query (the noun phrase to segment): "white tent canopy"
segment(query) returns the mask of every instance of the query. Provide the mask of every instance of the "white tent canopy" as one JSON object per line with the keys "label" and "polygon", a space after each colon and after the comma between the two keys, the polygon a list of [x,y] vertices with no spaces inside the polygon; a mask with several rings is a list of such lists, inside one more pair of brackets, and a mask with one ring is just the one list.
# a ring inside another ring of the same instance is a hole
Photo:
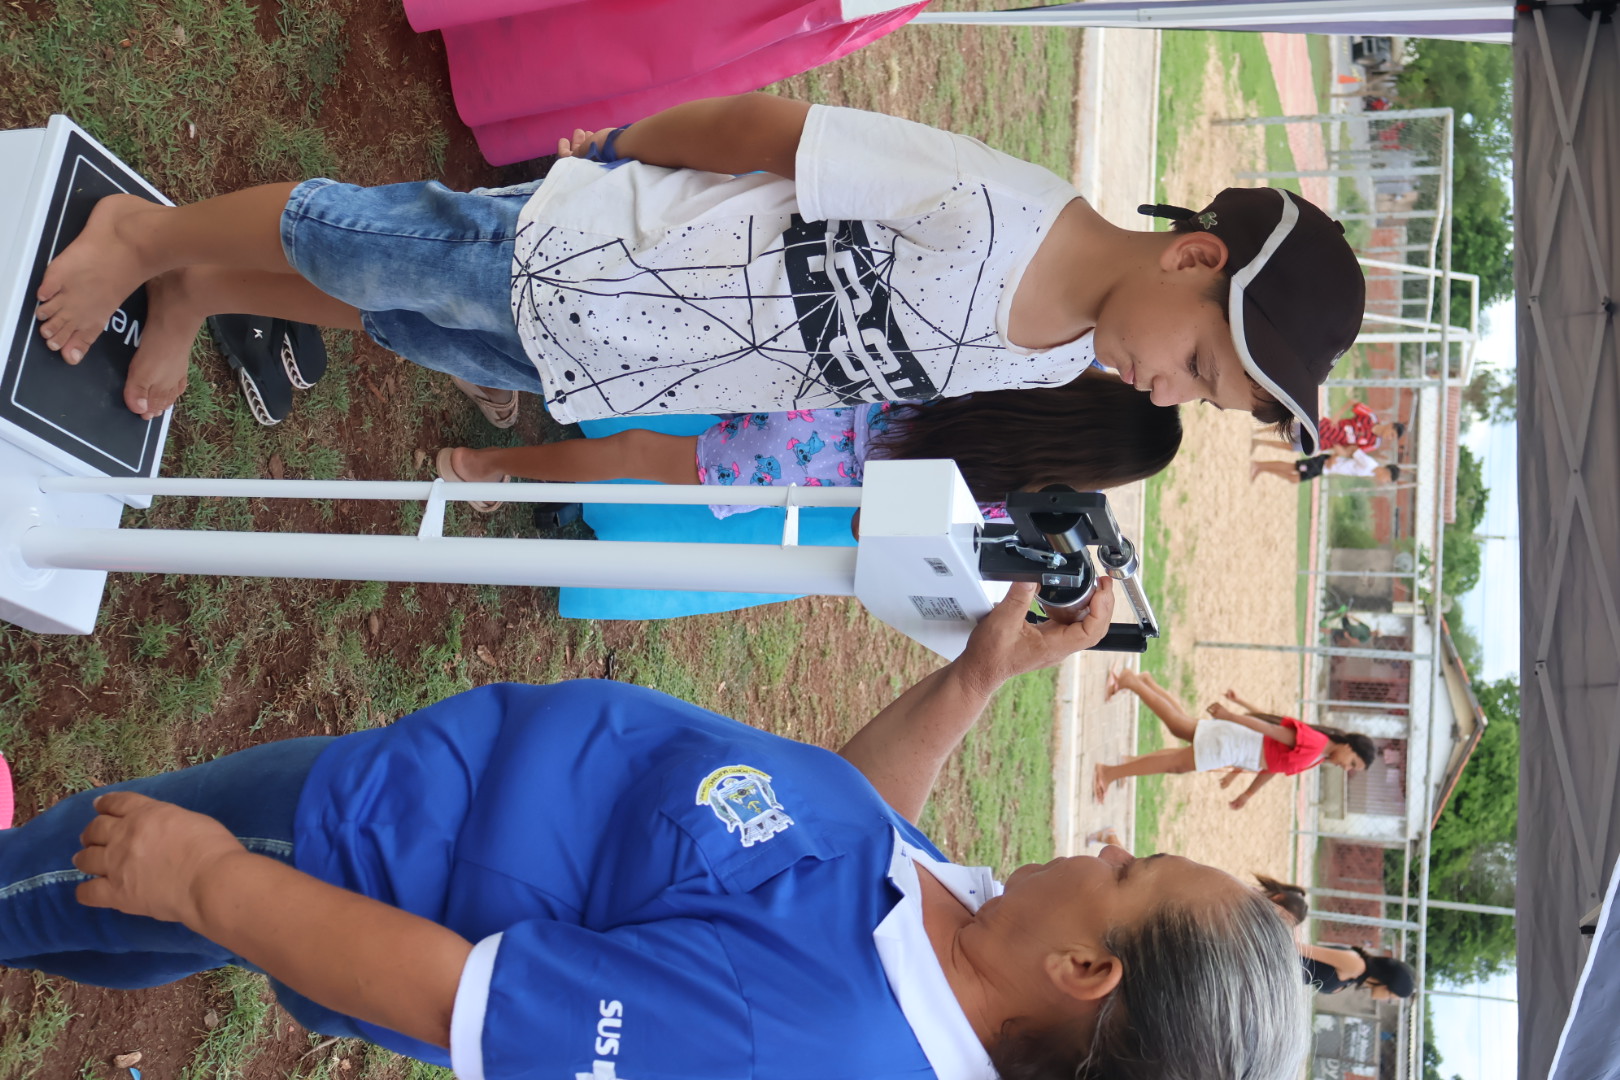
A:
{"label": "white tent canopy", "polygon": [[1512,0],[1420,0],[1411,4],[1392,0],[1149,0],[1141,3],[1100,0],[1000,11],[922,13],[915,21],[954,24],[1025,25],[1160,29],[1192,29],[1334,34],[1368,34],[1460,39],[1506,43],[1512,39],[1514,12]]}

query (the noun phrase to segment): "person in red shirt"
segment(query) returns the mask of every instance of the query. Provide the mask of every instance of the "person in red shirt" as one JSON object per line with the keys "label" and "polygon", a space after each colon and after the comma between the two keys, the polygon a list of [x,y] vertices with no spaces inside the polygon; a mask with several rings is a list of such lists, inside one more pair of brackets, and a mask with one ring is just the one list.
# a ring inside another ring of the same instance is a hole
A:
{"label": "person in red shirt", "polygon": [[1241,771],[1257,773],[1249,786],[1229,803],[1232,809],[1242,809],[1257,790],[1279,774],[1294,775],[1327,762],[1353,772],[1371,766],[1377,750],[1368,736],[1323,726],[1305,725],[1298,720],[1261,711],[1228,689],[1226,697],[1248,712],[1239,712],[1219,702],[1209,705],[1207,718],[1196,718],[1148,673],[1117,668],[1109,674],[1108,698],[1122,688],[1136,694],[1186,746],[1160,749],[1113,765],[1098,763],[1094,773],[1094,797],[1101,803],[1112,784],[1126,777],[1228,769],[1221,786],[1229,786]]}
{"label": "person in red shirt", "polygon": [[[1380,422],[1376,413],[1363,402],[1353,402],[1350,416],[1340,418],[1322,417],[1318,422],[1319,453],[1329,453],[1344,447],[1346,452],[1357,449],[1370,452],[1381,447],[1386,440],[1397,443],[1403,438],[1406,427],[1401,421]],[[1268,447],[1296,452],[1300,450],[1299,444],[1256,437],[1251,440],[1251,448]]]}

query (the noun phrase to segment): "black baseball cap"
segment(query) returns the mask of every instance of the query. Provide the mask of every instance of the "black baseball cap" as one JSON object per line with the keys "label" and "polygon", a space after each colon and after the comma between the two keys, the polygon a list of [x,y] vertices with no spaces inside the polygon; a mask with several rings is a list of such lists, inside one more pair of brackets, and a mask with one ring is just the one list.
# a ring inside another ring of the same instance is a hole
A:
{"label": "black baseball cap", "polygon": [[1139,206],[1140,213],[1183,221],[1195,231],[1207,231],[1223,240],[1229,252],[1225,269],[1230,279],[1228,314],[1236,350],[1248,374],[1298,418],[1305,454],[1318,453],[1318,392],[1338,358],[1354,343],[1362,322],[1365,300],[1365,278],[1340,224],[1302,196],[1283,188],[1226,188],[1201,212],[1161,204]]}

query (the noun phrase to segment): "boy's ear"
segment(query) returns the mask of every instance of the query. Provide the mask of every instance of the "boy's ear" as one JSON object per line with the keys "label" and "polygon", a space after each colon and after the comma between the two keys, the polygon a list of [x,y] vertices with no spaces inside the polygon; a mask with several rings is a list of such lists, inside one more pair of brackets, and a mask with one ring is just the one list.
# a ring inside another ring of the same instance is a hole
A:
{"label": "boy's ear", "polygon": [[1168,271],[1190,269],[1200,269],[1218,271],[1224,268],[1229,252],[1224,241],[1209,232],[1199,231],[1174,235],[1174,239],[1167,245],[1161,257],[1161,268]]}

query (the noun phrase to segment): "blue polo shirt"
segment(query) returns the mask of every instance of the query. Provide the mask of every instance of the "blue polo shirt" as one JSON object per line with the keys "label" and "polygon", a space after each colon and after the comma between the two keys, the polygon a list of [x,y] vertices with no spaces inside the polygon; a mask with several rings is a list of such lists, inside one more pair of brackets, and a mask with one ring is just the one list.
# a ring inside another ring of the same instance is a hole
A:
{"label": "blue polo shirt", "polygon": [[[613,682],[579,681],[543,687],[503,684],[463,693],[384,728],[338,739],[315,763],[298,805],[295,859],[305,872],[441,923],[475,943],[455,1001],[450,1052],[356,1021],[365,1036],[398,1052],[454,1067],[461,1080],[676,1080],[981,1077],[987,1065],[922,933],[912,860],[927,866],[972,908],[988,896],[990,878],[947,865],[924,836],[886,805],[862,774],[834,753],[760,731],[651,690]],[[898,985],[896,965],[912,971]]]}

